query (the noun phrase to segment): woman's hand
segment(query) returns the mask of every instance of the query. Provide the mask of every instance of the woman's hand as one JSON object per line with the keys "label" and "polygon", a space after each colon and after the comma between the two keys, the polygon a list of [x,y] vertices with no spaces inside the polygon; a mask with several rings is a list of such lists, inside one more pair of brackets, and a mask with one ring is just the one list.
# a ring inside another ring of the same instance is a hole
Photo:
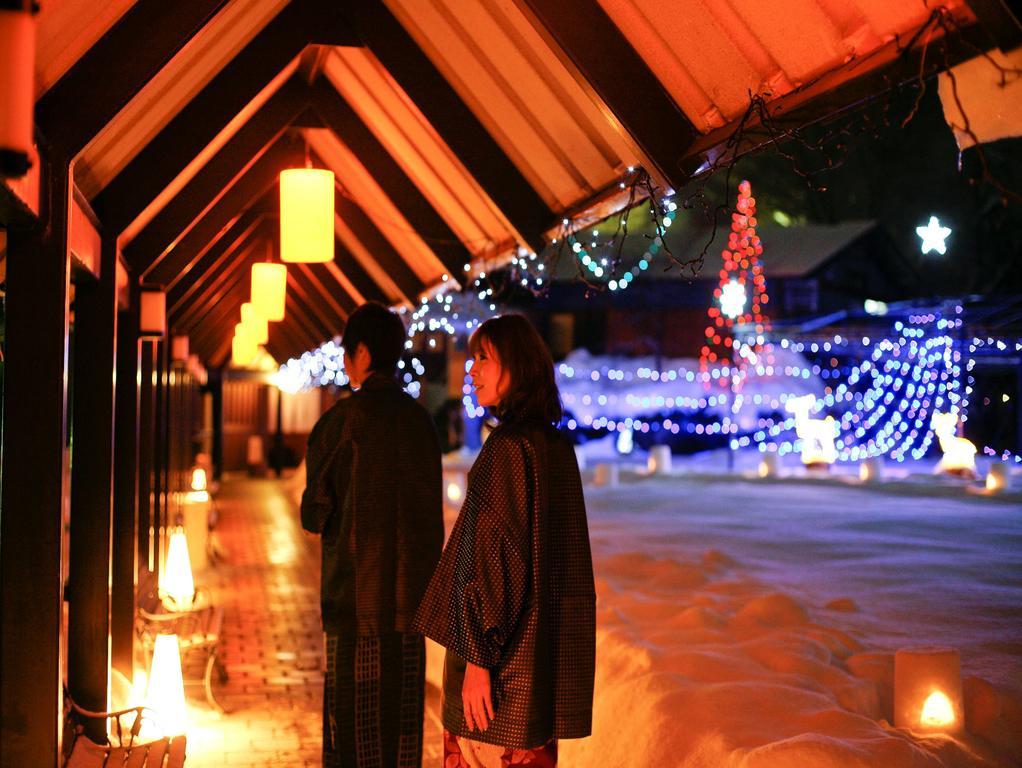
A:
{"label": "woman's hand", "polygon": [[494,715],[491,694],[491,677],[488,669],[466,662],[466,667],[462,689],[463,709],[466,722],[470,730],[476,730],[485,731]]}

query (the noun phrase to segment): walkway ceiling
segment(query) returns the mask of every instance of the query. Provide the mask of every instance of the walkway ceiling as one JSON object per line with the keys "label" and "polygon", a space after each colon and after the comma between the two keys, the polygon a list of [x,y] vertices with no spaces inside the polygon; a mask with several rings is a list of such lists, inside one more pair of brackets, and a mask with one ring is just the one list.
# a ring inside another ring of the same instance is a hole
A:
{"label": "walkway ceiling", "polygon": [[[287,320],[271,326],[269,352],[280,361],[336,335],[350,312],[364,300],[411,304],[444,277],[463,278],[466,264],[489,265],[520,248],[539,249],[559,219],[613,199],[630,165],[643,165],[664,186],[679,187],[729,133],[755,93],[815,120],[808,86],[826,80],[827,112],[849,106],[858,96],[840,96],[850,65],[858,76],[925,24],[932,10],[917,0],[591,0],[274,0],[57,0],[43,3],[38,19],[37,124],[51,155],[74,160],[74,179],[106,234],[115,236],[134,279],[167,288],[170,323],[210,365],[225,363],[239,304],[247,300],[249,265],[275,255],[278,240],[277,177],[281,169],[310,162],[336,173],[336,254],[333,263],[289,269]],[[973,10],[962,0],[941,3],[973,30]]]}

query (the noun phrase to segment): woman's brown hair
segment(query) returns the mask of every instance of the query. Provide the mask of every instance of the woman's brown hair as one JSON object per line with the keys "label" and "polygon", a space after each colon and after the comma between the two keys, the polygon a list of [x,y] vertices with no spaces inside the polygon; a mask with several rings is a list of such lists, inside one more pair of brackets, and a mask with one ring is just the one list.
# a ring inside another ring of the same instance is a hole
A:
{"label": "woman's brown hair", "polygon": [[505,395],[493,412],[501,422],[516,422],[531,421],[556,425],[561,421],[563,411],[554,375],[553,360],[545,343],[528,319],[519,314],[506,314],[486,320],[471,336],[469,342],[470,354],[474,356],[485,343],[491,347],[508,379],[508,387]]}

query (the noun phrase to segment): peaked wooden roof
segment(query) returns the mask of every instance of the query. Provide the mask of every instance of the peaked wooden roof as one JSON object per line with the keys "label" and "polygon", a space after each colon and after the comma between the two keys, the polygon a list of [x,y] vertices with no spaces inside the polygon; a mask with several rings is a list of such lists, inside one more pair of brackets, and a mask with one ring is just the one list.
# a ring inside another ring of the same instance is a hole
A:
{"label": "peaked wooden roof", "polygon": [[[336,335],[354,306],[369,299],[411,304],[446,275],[460,280],[467,264],[492,264],[521,248],[538,250],[560,219],[615,196],[629,166],[642,165],[663,185],[680,187],[714,150],[756,93],[792,114],[818,97],[822,80],[830,112],[861,97],[833,95],[891,64],[890,53],[926,24],[932,10],[916,0],[366,0],[342,4],[331,0],[67,0],[43,3],[38,18],[36,125],[47,144],[73,160],[74,179],[106,234],[115,234],[133,279],[167,288],[170,322],[211,365],[226,361],[237,308],[247,297],[248,267],[277,248],[277,177],[281,169],[311,161],[334,171],[338,180],[335,262],[289,270],[287,319],[271,333],[269,352],[282,360]],[[964,0],[940,2],[968,28],[975,16]]]}

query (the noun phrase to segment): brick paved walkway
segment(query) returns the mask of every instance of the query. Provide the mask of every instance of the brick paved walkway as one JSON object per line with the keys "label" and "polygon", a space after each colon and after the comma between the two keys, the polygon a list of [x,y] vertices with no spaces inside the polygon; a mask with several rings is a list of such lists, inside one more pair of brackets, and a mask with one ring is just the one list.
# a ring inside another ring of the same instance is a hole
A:
{"label": "brick paved walkway", "polygon": [[[230,680],[215,689],[228,714],[220,717],[206,707],[200,686],[187,690],[191,720],[188,738],[187,768],[250,766],[320,766],[323,668],[323,638],[319,617],[319,539],[303,535],[295,506],[287,494],[286,480],[228,479],[215,497],[220,514],[216,537],[225,553],[223,562],[196,575],[197,583],[209,588],[225,609],[222,652]],[[430,685],[427,694],[424,766],[440,766],[441,748],[438,716],[439,692]]]}

